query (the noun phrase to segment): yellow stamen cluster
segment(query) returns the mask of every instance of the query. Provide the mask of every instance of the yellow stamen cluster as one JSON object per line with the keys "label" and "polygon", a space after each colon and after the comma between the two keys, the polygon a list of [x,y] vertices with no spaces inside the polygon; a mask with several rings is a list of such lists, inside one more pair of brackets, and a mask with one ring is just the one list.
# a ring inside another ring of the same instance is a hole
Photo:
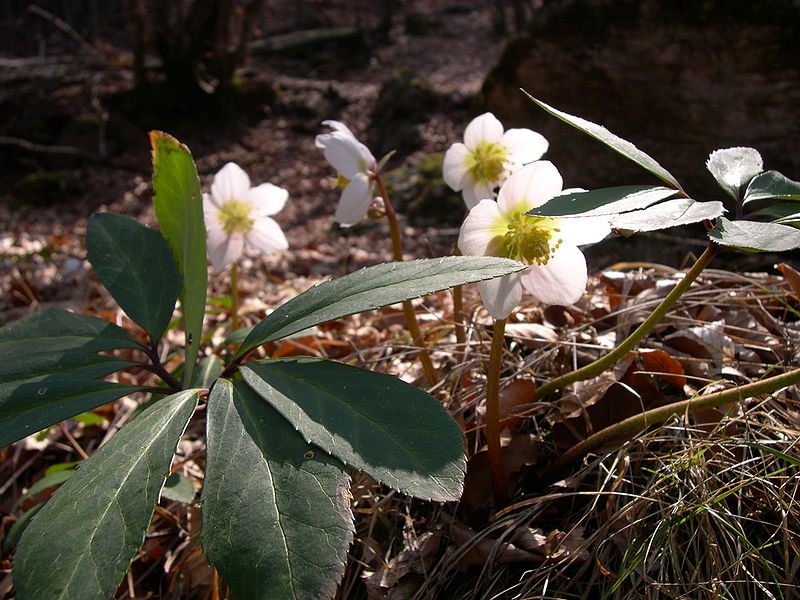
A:
{"label": "yellow stamen cluster", "polygon": [[500,144],[481,141],[472,152],[467,153],[466,158],[466,168],[473,176],[476,182],[480,182],[484,183],[500,181],[504,173],[509,158],[509,154],[506,148]]}
{"label": "yellow stamen cluster", "polygon": [[520,212],[516,212],[508,223],[503,242],[503,249],[506,257],[528,264],[534,264],[545,265],[563,240],[555,236],[560,232],[555,219],[531,216]]}
{"label": "yellow stamen cluster", "polygon": [[251,230],[255,219],[251,218],[252,206],[250,203],[232,199],[225,202],[220,208],[217,214],[217,217],[225,233],[229,235],[236,233],[247,235]]}

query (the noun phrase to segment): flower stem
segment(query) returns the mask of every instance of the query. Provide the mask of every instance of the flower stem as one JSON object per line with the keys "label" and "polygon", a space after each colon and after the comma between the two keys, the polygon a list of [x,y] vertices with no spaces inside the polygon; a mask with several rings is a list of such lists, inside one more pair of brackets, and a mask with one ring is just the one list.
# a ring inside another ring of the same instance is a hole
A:
{"label": "flower stem", "polygon": [[[463,295],[462,286],[459,285],[452,288],[453,302],[453,313],[454,329],[457,345],[462,351],[464,356],[466,356],[466,334],[464,325],[463,302]],[[456,248],[453,255],[460,256],[461,254],[460,249]]]}
{"label": "flower stem", "polygon": [[239,306],[238,273],[238,263],[235,259],[231,265],[231,272],[230,276],[231,280],[231,300],[230,315],[231,323],[230,327],[231,331],[236,331],[239,327],[238,310]]}
{"label": "flower stem", "polygon": [[541,386],[536,392],[536,398],[544,398],[551,393],[573,383],[594,377],[617,362],[631,351],[661,320],[708,265],[720,250],[715,244],[709,243],[708,247],[691,268],[640,326],[634,331],[614,350],[585,366],[556,378]]}
{"label": "flower stem", "polygon": [[551,481],[568,467],[576,462],[590,452],[613,440],[623,440],[631,437],[649,426],[662,423],[676,415],[688,415],[702,410],[720,407],[755,396],[773,393],[785,387],[798,384],[800,380],[800,368],[759,381],[710,394],[698,396],[652,409],[630,417],[597,432],[572,447],[555,461],[548,469],[543,477],[544,481]]}
{"label": "flower stem", "polygon": [[499,418],[499,399],[500,375],[502,367],[502,357],[504,345],[504,335],[506,319],[495,320],[490,353],[490,359],[487,374],[487,382],[485,424],[485,433],[490,471],[496,507],[501,508],[508,504],[509,499],[506,479],[502,463],[500,438],[501,430]]}
{"label": "flower stem", "polygon": [[[411,300],[402,303],[407,326],[413,341],[420,349],[417,355],[423,368],[429,386],[433,386],[439,381],[439,377],[433,365],[430,355],[425,347],[421,332]],[[403,252],[397,217],[390,199],[384,182],[379,174],[375,174],[374,178],[378,186],[384,205],[389,226],[392,243],[394,260],[399,262],[403,262]]]}

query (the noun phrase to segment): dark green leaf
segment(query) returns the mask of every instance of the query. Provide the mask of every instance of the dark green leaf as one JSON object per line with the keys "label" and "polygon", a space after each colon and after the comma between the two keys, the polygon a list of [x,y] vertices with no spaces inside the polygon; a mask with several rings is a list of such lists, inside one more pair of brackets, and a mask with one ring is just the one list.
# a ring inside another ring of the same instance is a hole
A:
{"label": "dark green leaf", "polygon": [[191,381],[200,342],[207,288],[206,232],[203,215],[202,194],[196,168],[188,148],[164,132],[152,131],[150,137],[153,150],[153,174],[154,204],[157,218],[164,236],[171,247],[183,280],[183,286],[180,295],[186,338],[184,382]]}
{"label": "dark green leaf", "polygon": [[611,220],[611,227],[627,233],[654,231],[693,223],[705,220],[712,220],[725,212],[724,206],[719,202],[697,202],[690,199],[680,198],[660,203],[643,210],[630,212],[615,216]]}
{"label": "dark green leaf", "polygon": [[773,198],[783,200],[800,200],[800,182],[795,181],[788,178],[775,170],[762,173],[751,180],[744,195],[743,204],[754,201]]}
{"label": "dark green leaf", "polygon": [[26,498],[34,496],[51,487],[59,485],[68,480],[76,471],[72,469],[66,469],[47,474],[38,480],[23,494],[16,501],[13,506],[15,508],[23,502]]}
{"label": "dark green leaf", "polygon": [[574,116],[554,108],[524,92],[535,103],[549,113],[575,128],[589,135],[607,146],[621,155],[642,167],[669,185],[677,190],[682,191],[681,187],[673,175],[652,158],[630,142],[615,135],[605,128],[580,117]]}
{"label": "dark green leaf", "polygon": [[59,488],[23,533],[14,561],[14,584],[18,600],[100,600],[111,598],[142,542],[161,489],[168,474],[177,443],[194,411],[198,397],[197,390],[188,390],[166,397],[115,434],[110,441],[82,464],[77,473]]}
{"label": "dark green leaf", "polygon": [[732,221],[721,217],[717,220],[719,229],[707,231],[710,239],[723,245],[737,247],[745,250],[779,252],[785,251],[800,247],[800,230],[794,227],[772,223],[767,223],[751,221]]}
{"label": "dark green leaf", "polygon": [[2,550],[5,554],[18,543],[21,536],[34,516],[44,507],[45,503],[41,503],[34,506],[25,512],[12,524],[3,540],[2,546]]}
{"label": "dark green leaf", "polygon": [[331,598],[344,569],[347,550],[353,535],[348,476],[339,462],[307,444],[285,419],[240,381],[234,386],[223,378],[214,386],[208,402],[208,446],[207,467],[202,496],[203,514],[203,547],[207,556],[230,586],[237,600],[291,600]]}
{"label": "dark green leaf", "polygon": [[217,355],[212,354],[203,358],[200,362],[197,369],[195,370],[191,384],[195,388],[210,388],[214,381],[222,372],[224,368],[222,361]]}
{"label": "dark green leaf", "polygon": [[739,200],[741,190],[751,179],[763,171],[763,161],[759,152],[753,148],[745,147],[733,147],[735,148],[720,149],[713,152],[709,155],[706,166],[722,189],[734,199]]}
{"label": "dark green leaf", "polygon": [[158,342],[170,321],[181,286],[181,279],[170,248],[160,233],[127,216],[110,213],[94,214],[89,221],[86,241],[88,258],[100,280],[126,314],[147,332],[153,342]]}
{"label": "dark green leaf", "polygon": [[161,497],[178,502],[189,503],[193,502],[196,494],[194,486],[190,479],[177,473],[172,473],[167,479],[161,491]]}
{"label": "dark green leaf", "polygon": [[97,379],[134,364],[114,357],[96,353],[123,348],[137,348],[137,344],[124,330],[109,322],[101,319],[51,308],[40,311],[0,329],[0,447],[32,434],[48,426],[141,389],[137,386],[115,384]]}
{"label": "dark green leaf", "polygon": [[434,397],[392,376],[368,371],[322,359],[303,357],[250,362],[241,368],[245,380],[257,393],[273,406],[309,441],[351,466],[396,489],[422,498],[446,501],[461,498],[465,468],[465,459],[461,429]]}
{"label": "dark green leaf", "polygon": [[386,263],[366,268],[334,280],[328,281],[307,290],[275,310],[256,326],[239,349],[237,356],[241,356],[248,351],[264,343],[287,337],[305,329],[338,318],[419,297],[455,286],[509,274],[526,268],[523,264],[505,258],[464,256]]}
{"label": "dark green leaf", "polygon": [[748,218],[762,216],[770,218],[779,223],[791,223],[800,220],[800,212],[797,211],[800,207],[797,202],[787,202],[785,203],[773,204],[759,209],[747,215]]}
{"label": "dark green leaf", "polygon": [[555,197],[544,204],[528,212],[529,215],[558,217],[575,215],[588,216],[611,215],[645,208],[675,195],[678,191],[662,186],[618,186],[582,192],[569,192]]}

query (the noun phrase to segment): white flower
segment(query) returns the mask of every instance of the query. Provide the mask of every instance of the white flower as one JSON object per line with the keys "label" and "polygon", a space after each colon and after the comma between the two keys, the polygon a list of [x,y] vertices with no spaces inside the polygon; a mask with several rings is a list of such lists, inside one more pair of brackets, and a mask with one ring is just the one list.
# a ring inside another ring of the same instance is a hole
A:
{"label": "white flower", "polygon": [[207,247],[214,269],[222,270],[240,257],[246,245],[264,253],[275,253],[288,249],[288,243],[280,227],[269,215],[274,215],[282,209],[288,197],[287,191],[268,182],[251,188],[248,175],[236,163],[228,163],[214,176],[210,194],[203,193],[204,218],[207,230]]}
{"label": "white flower", "polygon": [[577,301],[585,290],[587,279],[587,269],[585,259],[578,245],[602,240],[610,231],[608,220],[602,217],[556,218],[529,216],[527,212],[562,192],[562,177],[550,161],[537,161],[525,166],[510,177],[500,189],[497,200],[483,199],[470,211],[461,228],[458,245],[464,255],[493,256],[506,257],[528,264],[528,268],[515,274],[478,283],[480,297],[493,318],[505,319],[520,302],[523,287],[541,302],[546,304],[569,305]]}
{"label": "white flower", "polygon": [[461,191],[468,209],[472,209],[481,199],[495,198],[495,188],[503,184],[506,179],[522,165],[538,160],[547,151],[549,144],[541,134],[528,129],[510,129],[504,132],[502,123],[491,113],[487,112],[473,119],[466,128],[464,135],[464,143],[453,144],[445,154],[443,168],[443,177],[446,183],[456,191]]}
{"label": "white flower", "polygon": [[315,141],[317,147],[323,149],[326,158],[346,182],[334,217],[342,226],[351,226],[365,216],[371,204],[374,194],[372,177],[377,167],[375,158],[367,147],[356,139],[348,127],[339,121],[327,120],[321,123],[332,128],[334,132],[317,135]]}

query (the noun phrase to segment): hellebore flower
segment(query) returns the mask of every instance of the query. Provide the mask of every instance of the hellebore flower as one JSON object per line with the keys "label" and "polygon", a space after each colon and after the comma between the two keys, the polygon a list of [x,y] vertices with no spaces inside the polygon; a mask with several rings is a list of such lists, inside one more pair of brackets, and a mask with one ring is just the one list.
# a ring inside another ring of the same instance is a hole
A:
{"label": "hellebore flower", "polygon": [[315,142],[317,147],[323,149],[325,158],[336,170],[345,183],[335,215],[335,220],[345,227],[354,224],[366,215],[374,196],[374,184],[372,176],[377,168],[376,160],[368,148],[356,139],[348,127],[339,121],[327,120],[321,123],[332,128],[333,132],[316,135]]}
{"label": "hellebore flower", "polygon": [[495,188],[502,185],[506,179],[523,165],[540,159],[547,150],[549,145],[546,139],[540,134],[528,129],[510,129],[504,132],[502,123],[491,113],[487,112],[473,119],[468,125],[464,134],[464,143],[453,144],[445,154],[443,168],[443,177],[446,183],[456,191],[461,191],[468,209],[472,209],[480,200],[495,197]]}
{"label": "hellebore flower", "polygon": [[537,161],[525,166],[510,177],[500,189],[497,201],[486,199],[481,201],[469,212],[460,230],[458,245],[464,255],[495,256],[510,258],[528,264],[528,268],[518,273],[478,283],[478,288],[482,301],[494,319],[505,319],[519,303],[524,288],[544,304],[569,305],[577,301],[585,290],[587,279],[587,265],[578,244],[592,243],[602,239],[611,231],[607,220],[601,217],[559,218],[531,216],[527,212],[562,192],[562,177],[550,161]]}
{"label": "hellebore flower", "polygon": [[225,268],[240,257],[246,245],[267,254],[279,252],[288,248],[288,243],[279,225],[268,215],[274,215],[282,209],[288,197],[288,191],[268,182],[251,188],[249,176],[236,163],[228,163],[214,176],[210,194],[203,194],[204,217],[207,230],[207,240],[208,252],[214,268],[220,270]]}

